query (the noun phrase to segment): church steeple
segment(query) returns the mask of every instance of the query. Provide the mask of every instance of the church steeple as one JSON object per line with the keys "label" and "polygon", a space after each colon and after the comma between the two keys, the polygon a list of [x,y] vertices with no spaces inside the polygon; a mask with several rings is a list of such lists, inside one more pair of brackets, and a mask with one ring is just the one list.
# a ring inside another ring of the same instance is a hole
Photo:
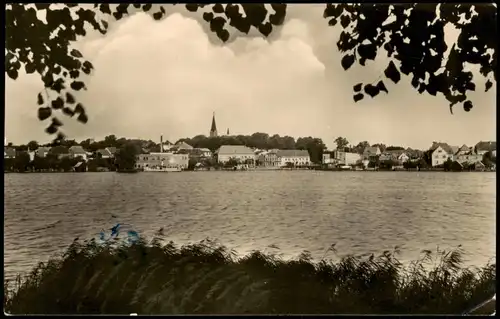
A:
{"label": "church steeple", "polygon": [[227,136],[229,136],[230,135],[229,128],[227,128]]}
{"label": "church steeple", "polygon": [[213,112],[213,116],[212,121],[210,132],[210,137],[217,137],[217,131],[215,117],[215,112]]}

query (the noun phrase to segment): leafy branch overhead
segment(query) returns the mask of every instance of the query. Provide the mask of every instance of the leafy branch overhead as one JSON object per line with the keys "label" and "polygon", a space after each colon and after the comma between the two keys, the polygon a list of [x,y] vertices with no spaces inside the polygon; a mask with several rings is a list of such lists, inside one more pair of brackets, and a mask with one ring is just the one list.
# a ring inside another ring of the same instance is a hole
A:
{"label": "leafy branch overhead", "polygon": [[[343,56],[340,62],[345,71],[357,63],[363,67],[367,60],[375,60],[382,49],[391,60],[383,74],[396,84],[401,80],[401,73],[411,77],[411,84],[420,93],[435,95],[441,92],[450,103],[450,107],[461,102],[467,112],[472,108],[472,104],[467,98],[467,92],[475,90],[472,73],[465,68],[464,62],[480,65],[480,74],[487,79],[485,90],[488,91],[496,80],[496,9],[494,4],[437,4],[327,4],[324,11],[324,17],[331,26],[339,24],[342,29],[337,45]],[[39,120],[51,120],[46,130],[49,134],[57,134],[56,141],[65,137],[60,130],[62,123],[55,117],[58,111],[83,123],[89,121],[84,107],[74,95],[75,91],[86,90],[84,75],[91,75],[93,68],[92,63],[84,59],[83,54],[71,46],[74,41],[86,35],[86,24],[103,34],[108,31],[108,21],[98,16],[109,17],[118,20],[137,11],[149,12],[156,21],[162,19],[167,12],[163,6],[155,4],[94,4],[93,9],[85,9],[75,4],[68,3],[54,7],[49,4],[22,5],[9,3],[6,7],[6,42],[5,65],[6,74],[13,80],[17,80],[21,67],[29,74],[37,73],[44,84],[44,90],[37,95]],[[266,37],[285,21],[287,5],[277,3],[268,5],[252,3],[248,4],[185,4],[186,10],[193,12],[204,9],[202,16],[214,33],[224,42],[230,39],[229,25],[246,34],[253,27]],[[373,98],[382,91],[389,93],[386,86],[380,78],[375,84],[359,84],[354,86],[354,101],[361,101],[366,94]],[[444,38],[444,27],[448,24],[455,26],[460,32],[458,39],[449,51]],[[47,21],[40,20],[36,14],[44,10]]]}
{"label": "leafy branch overhead", "polygon": [[[341,63],[345,71],[357,63],[364,67],[367,60],[375,60],[381,50],[385,52],[390,61],[384,72],[385,77],[396,84],[401,80],[401,73],[411,77],[411,85],[421,94],[425,92],[435,97],[440,92],[450,103],[450,112],[456,103],[463,103],[464,111],[470,111],[473,103],[467,99],[467,91],[475,91],[476,87],[471,70],[467,70],[465,63],[479,65],[481,75],[486,78],[485,92],[492,88],[492,80],[496,81],[497,45],[497,11],[494,4],[420,4],[328,4],[323,12],[330,26],[340,24],[343,29],[337,43],[338,48],[343,55]],[[445,27],[448,23],[459,30],[458,38],[449,51],[445,39]],[[376,85],[370,84],[364,85],[364,92],[372,97],[383,91],[388,92],[383,82],[379,81]],[[362,83],[354,86],[354,98],[356,102],[363,99],[364,95],[361,91]]]}

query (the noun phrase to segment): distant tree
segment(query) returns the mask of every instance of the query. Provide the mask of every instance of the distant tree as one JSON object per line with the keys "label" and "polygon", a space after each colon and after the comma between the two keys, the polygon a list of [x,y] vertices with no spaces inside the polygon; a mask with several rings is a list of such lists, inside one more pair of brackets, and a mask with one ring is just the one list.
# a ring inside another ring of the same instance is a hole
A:
{"label": "distant tree", "polygon": [[349,144],[348,140],[346,138],[338,136],[334,141],[336,145],[337,150],[341,150],[344,151],[345,149]]}
{"label": "distant tree", "polygon": [[38,149],[39,145],[38,142],[33,140],[34,141],[30,141],[27,145],[27,146],[30,151],[34,151],[34,150]]}
{"label": "distant tree", "polygon": [[442,165],[445,171],[449,171],[451,170],[453,165],[453,161],[449,158],[442,164],[444,165]]}
{"label": "distant tree", "polygon": [[422,157],[425,162],[429,168],[430,167],[432,166],[432,150],[428,150],[423,153],[423,157]]}
{"label": "distant tree", "polygon": [[15,147],[16,151],[20,152],[24,152],[28,151],[28,146],[24,144],[20,145]]}
{"label": "distant tree", "polygon": [[228,168],[232,168],[235,167],[240,164],[240,163],[239,159],[232,157],[228,159],[228,161],[224,163],[224,167]]}
{"label": "distant tree", "polygon": [[386,145],[381,143],[379,143],[371,145],[374,147],[378,147],[379,148],[381,152],[385,152],[387,148],[386,149]]}
{"label": "distant tree", "polygon": [[359,154],[363,154],[364,151],[366,147],[369,147],[370,145],[368,141],[361,141],[363,142],[359,142],[354,148],[354,151]]}
{"label": "distant tree", "polygon": [[103,144],[107,147],[116,147],[117,141],[117,139],[115,135],[109,135],[104,138]]}
{"label": "distant tree", "polygon": [[34,171],[42,171],[46,170],[50,168],[50,164],[47,158],[38,156],[35,155],[35,156],[31,164]]}
{"label": "distant tree", "polygon": [[188,161],[188,166],[187,170],[194,170],[197,164],[200,163],[200,160],[197,158],[190,157]]}
{"label": "distant tree", "polygon": [[13,147],[13,143],[11,142],[10,142],[6,145],[9,147]]}
{"label": "distant tree", "polygon": [[389,146],[384,150],[389,151],[394,151],[401,150],[401,151],[405,150],[404,147],[398,146]]}
{"label": "distant tree", "polygon": [[121,147],[117,152],[115,162],[118,170],[126,171],[127,170],[131,170],[135,169],[136,159],[136,155],[138,155],[137,148],[133,143],[128,143]]}
{"label": "distant tree", "polygon": [[17,153],[13,163],[13,169],[19,172],[24,172],[28,169],[30,162],[30,157],[28,153],[24,151],[21,151]]}

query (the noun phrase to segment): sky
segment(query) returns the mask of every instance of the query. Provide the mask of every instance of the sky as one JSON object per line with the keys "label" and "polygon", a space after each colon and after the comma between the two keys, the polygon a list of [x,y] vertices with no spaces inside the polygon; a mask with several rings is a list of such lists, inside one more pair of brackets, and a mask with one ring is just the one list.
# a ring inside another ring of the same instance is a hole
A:
{"label": "sky", "polygon": [[[426,149],[436,140],[454,145],[474,145],[479,141],[496,140],[495,85],[488,93],[484,93],[484,79],[476,77],[478,91],[468,94],[475,106],[468,114],[458,105],[450,115],[448,103],[442,96],[434,97],[414,91],[406,77],[397,85],[385,80],[390,94],[383,93],[374,99],[366,98],[354,104],[352,86],[360,82],[371,83],[378,81],[388,62],[384,57],[344,71],[340,65],[341,56],[336,45],[340,30],[329,26],[322,16],[323,4],[289,5],[285,23],[266,39],[253,29],[247,36],[232,28],[230,43],[223,44],[209,29],[209,25],[201,18],[203,11],[189,13],[181,6],[166,5],[167,16],[158,22],[141,12],[117,22],[110,23],[109,32],[105,36],[93,31],[74,44],[95,67],[94,73],[86,79],[88,90],[76,96],[85,105],[90,121],[85,125],[61,115],[64,133],[71,139],[82,140],[88,138],[102,139],[106,135],[114,134],[119,137],[150,139],[158,142],[161,136],[173,142],[180,138],[209,133],[212,115],[215,111],[219,133],[225,133],[228,128],[231,134],[251,134],[255,132],[284,135],[320,137],[330,149],[335,138],[341,135],[354,145],[361,141]],[[52,138],[43,131],[49,122],[38,122],[36,96],[44,86],[36,75],[21,74],[15,82],[6,76],[6,135],[8,142],[19,144],[34,140],[45,142]],[[448,41],[452,41],[457,34],[451,29],[446,32]]]}

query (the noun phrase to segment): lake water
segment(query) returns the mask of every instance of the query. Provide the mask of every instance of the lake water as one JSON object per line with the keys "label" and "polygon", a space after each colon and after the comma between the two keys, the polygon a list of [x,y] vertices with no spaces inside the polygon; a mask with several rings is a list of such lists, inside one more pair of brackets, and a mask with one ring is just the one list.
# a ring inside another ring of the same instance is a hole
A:
{"label": "lake water", "polygon": [[339,254],[380,253],[397,245],[401,247],[401,260],[417,259],[422,249],[451,248],[461,244],[466,251],[469,264],[480,266],[495,256],[496,173],[391,172],[257,171],[253,172],[201,172],[120,174],[114,173],[4,174],[5,182],[4,221],[5,269],[7,278],[17,273],[29,271],[37,262],[45,260],[67,247],[75,238],[88,239],[97,236],[101,229],[109,229],[117,222],[130,224],[141,234],[149,236],[162,227],[168,239],[182,244],[212,238],[242,254],[254,249],[276,252],[270,245],[276,245],[285,259],[296,256],[306,249],[316,258],[321,258],[329,246],[335,242]]}

